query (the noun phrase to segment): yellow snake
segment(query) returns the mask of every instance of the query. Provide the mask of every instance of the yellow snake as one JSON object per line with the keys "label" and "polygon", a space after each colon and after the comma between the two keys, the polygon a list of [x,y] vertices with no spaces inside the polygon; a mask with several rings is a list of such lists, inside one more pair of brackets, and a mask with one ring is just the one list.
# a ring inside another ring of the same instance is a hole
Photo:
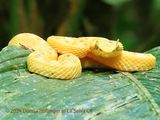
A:
{"label": "yellow snake", "polygon": [[101,67],[102,68],[106,67],[121,71],[126,71],[130,72],[135,71],[145,71],[154,68],[154,67],[156,63],[156,58],[151,54],[139,53],[131,52],[123,50],[123,45],[118,41],[109,40],[105,38],[99,37],[81,37],[77,38],[73,37],[55,36],[51,36],[47,38],[47,42],[38,36],[30,33],[22,33],[17,35],[10,40],[9,45],[16,45],[20,46],[25,47],[32,50],[33,51],[28,57],[27,63],[29,71],[45,76],[51,78],[68,79],[72,79],[80,76],[82,71],[82,67],[84,68],[88,67],[93,68]]}

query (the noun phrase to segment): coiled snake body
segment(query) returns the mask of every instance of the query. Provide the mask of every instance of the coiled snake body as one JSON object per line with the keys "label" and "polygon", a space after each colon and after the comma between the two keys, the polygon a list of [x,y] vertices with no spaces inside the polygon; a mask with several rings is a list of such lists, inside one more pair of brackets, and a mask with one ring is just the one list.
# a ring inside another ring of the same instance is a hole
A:
{"label": "coiled snake body", "polygon": [[[56,36],[52,36],[48,37],[47,42],[38,36],[31,33],[22,33],[17,35],[10,40],[9,45],[17,45],[23,47],[25,47],[33,51],[28,57],[27,64],[29,71],[45,76],[51,78],[68,79],[72,79],[80,76],[82,71],[82,67],[88,66],[86,63],[92,64],[88,67],[104,67],[104,66],[117,70],[122,71],[126,71],[130,72],[135,71],[143,71],[151,69],[155,66],[156,62],[156,58],[152,55],[150,54],[138,53],[126,51],[123,50],[123,46],[119,41],[115,41],[109,40],[105,38],[95,37],[82,37],[76,38],[70,37]],[[59,56],[57,55],[60,54]]]}

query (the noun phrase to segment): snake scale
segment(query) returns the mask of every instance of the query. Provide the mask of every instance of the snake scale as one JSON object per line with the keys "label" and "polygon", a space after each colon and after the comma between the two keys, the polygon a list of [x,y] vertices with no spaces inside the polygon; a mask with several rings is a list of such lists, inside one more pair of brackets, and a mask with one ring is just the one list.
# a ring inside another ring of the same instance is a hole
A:
{"label": "snake scale", "polygon": [[10,41],[8,45],[15,45],[26,48],[31,50],[32,52],[28,57],[27,62],[28,70],[34,73],[51,78],[57,78],[66,80],[76,78],[80,76],[83,68],[89,67],[94,68],[107,68],[114,69],[120,71],[125,71],[129,72],[138,71],[145,71],[154,68],[156,64],[156,58],[151,54],[139,53],[126,51],[123,49],[123,45],[119,41],[109,40],[105,38],[99,37],[81,37],[77,38],[73,37],[57,36],[51,36],[47,38],[47,41],[36,35],[31,33],[21,33],[13,37]]}

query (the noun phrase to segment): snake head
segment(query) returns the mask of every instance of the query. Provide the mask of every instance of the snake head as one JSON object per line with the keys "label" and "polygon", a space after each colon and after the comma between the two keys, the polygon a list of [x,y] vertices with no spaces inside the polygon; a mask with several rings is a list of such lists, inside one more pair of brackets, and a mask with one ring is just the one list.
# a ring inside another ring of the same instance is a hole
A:
{"label": "snake head", "polygon": [[91,50],[94,55],[103,57],[107,58],[112,57],[114,57],[120,54],[123,49],[123,46],[121,42],[119,42],[119,38],[117,41],[111,40],[104,38],[98,38],[97,36],[97,40],[96,38],[94,42],[93,42]]}

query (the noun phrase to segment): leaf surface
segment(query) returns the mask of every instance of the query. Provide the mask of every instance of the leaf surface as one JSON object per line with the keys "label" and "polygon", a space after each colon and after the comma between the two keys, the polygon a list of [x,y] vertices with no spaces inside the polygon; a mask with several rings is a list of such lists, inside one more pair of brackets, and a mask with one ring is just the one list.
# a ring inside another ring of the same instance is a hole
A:
{"label": "leaf surface", "polygon": [[159,109],[160,101],[158,100],[160,97],[160,77],[159,79],[160,63],[159,57],[160,55],[160,48],[156,48],[149,51],[154,54],[157,58],[157,65],[155,69],[145,72],[138,72],[133,74],[125,72],[103,71],[89,71],[85,70],[79,78],[72,80],[65,80],[51,79],[35,74],[29,72],[26,65],[27,57],[30,53],[29,51],[24,49],[13,46],[10,46],[3,49],[0,53],[0,119],[31,119],[35,120],[44,119],[54,119],[61,120],[59,119],[72,120],[92,119],[97,120],[101,119],[112,120],[118,119],[121,120],[129,120],[148,119],[155,120],[160,118],[160,107]]}

